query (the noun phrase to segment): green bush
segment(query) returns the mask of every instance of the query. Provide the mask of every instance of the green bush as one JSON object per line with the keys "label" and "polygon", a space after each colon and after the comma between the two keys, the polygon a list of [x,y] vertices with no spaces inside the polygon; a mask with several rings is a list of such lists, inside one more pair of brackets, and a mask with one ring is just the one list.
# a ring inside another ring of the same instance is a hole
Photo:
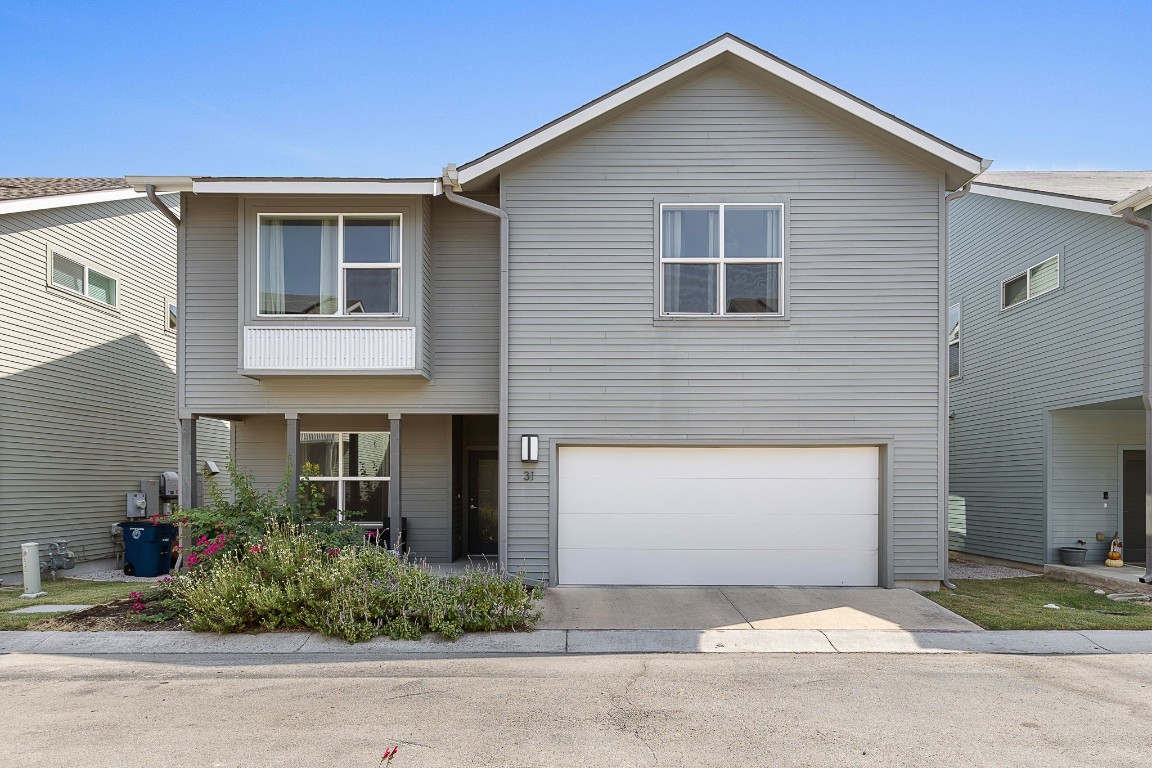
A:
{"label": "green bush", "polygon": [[261,537],[242,550],[233,548],[215,555],[213,566],[178,575],[167,586],[173,600],[184,607],[184,625],[190,629],[225,633],[259,629],[308,628],[355,643],[383,634],[396,639],[417,639],[430,630],[452,640],[469,631],[532,629],[540,614],[534,605],[540,596],[540,588],[526,586],[520,579],[486,570],[470,569],[463,574],[437,575],[426,566],[361,540],[356,546],[334,547],[325,535],[293,521],[270,524]]}
{"label": "green bush", "polygon": [[[212,477],[207,479],[208,502],[201,507],[181,510],[177,515],[190,531],[193,543],[185,554],[185,564],[192,568],[211,566],[224,554],[242,552],[263,537],[267,525],[288,523],[306,526],[318,535],[327,547],[347,547],[363,542],[363,529],[354,523],[338,521],[335,513],[324,509],[324,497],[319,488],[306,479],[300,483],[296,499],[292,499],[289,492],[290,468],[276,491],[262,491],[257,488],[251,475],[241,470],[234,459],[230,459],[227,469],[231,487],[231,498],[225,495]],[[316,465],[304,464],[305,479],[315,473]]]}

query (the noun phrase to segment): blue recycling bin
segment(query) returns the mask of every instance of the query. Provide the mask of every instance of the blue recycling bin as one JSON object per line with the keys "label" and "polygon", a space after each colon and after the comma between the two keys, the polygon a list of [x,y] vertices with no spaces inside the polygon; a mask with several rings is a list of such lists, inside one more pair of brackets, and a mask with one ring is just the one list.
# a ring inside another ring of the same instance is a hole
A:
{"label": "blue recycling bin", "polygon": [[118,524],[122,531],[124,546],[124,574],[142,577],[151,577],[165,575],[170,572],[172,547],[176,537],[176,526],[167,523],[123,522]]}

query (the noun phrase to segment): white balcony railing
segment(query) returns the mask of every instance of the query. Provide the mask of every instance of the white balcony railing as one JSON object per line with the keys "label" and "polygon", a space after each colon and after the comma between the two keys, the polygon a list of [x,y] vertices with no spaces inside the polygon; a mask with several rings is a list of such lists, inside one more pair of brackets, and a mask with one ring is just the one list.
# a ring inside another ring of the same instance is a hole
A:
{"label": "white balcony railing", "polygon": [[272,372],[361,370],[365,371],[410,370],[416,366],[416,332],[414,328],[282,327],[249,326],[244,328],[244,366],[246,370]]}

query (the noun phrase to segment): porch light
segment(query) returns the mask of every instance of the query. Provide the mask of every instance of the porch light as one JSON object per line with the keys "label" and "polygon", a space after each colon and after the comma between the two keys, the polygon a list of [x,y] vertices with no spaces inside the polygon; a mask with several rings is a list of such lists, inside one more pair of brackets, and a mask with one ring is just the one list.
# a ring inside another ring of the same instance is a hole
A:
{"label": "porch light", "polygon": [[521,462],[538,462],[539,448],[539,439],[538,435],[521,435]]}

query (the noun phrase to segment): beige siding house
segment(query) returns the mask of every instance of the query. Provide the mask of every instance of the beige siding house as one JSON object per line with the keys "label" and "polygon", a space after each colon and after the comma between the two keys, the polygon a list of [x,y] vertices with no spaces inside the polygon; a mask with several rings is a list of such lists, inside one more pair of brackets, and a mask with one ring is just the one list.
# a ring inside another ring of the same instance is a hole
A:
{"label": "beige siding house", "polygon": [[180,414],[185,447],[194,444],[197,425],[209,417],[233,420],[238,460],[269,486],[311,462],[332,506],[347,517],[405,538],[414,554],[439,562],[486,556],[549,584],[636,584],[883,585],[936,583],[945,569],[946,317],[943,255],[945,195],[973,179],[986,163],[728,34],[477,160],[422,179],[132,177],[135,189],[181,193]]}
{"label": "beige siding house", "polygon": [[[139,490],[139,482],[177,467],[176,376],[176,333],[168,314],[176,309],[176,230],[166,219],[121,179],[54,179],[0,178],[0,574],[20,571],[20,544],[66,538],[81,560],[112,556],[111,525],[125,518],[126,493]],[[212,421],[202,431],[203,457],[223,462],[231,445],[226,423]]]}

